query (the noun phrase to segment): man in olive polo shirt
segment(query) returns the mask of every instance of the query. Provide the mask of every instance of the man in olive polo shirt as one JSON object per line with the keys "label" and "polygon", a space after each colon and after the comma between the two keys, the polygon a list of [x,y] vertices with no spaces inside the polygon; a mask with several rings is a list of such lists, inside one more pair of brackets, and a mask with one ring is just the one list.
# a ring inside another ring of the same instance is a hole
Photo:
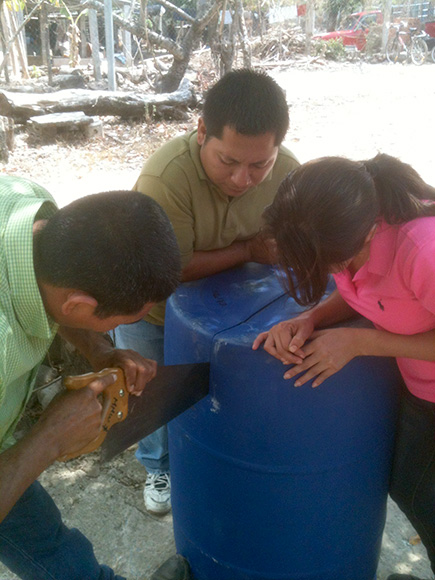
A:
{"label": "man in olive polo shirt", "polygon": [[[271,255],[259,232],[264,208],[271,203],[283,178],[299,164],[293,154],[281,145],[289,125],[288,107],[283,91],[270,76],[250,70],[237,70],[229,73],[216,83],[207,94],[197,130],[175,139],[161,147],[145,164],[134,188],[154,198],[164,209],[173,225],[181,253],[183,282],[198,279],[250,261],[268,263],[271,259]],[[163,427],[140,442],[136,455],[148,472],[144,493],[145,505],[149,511],[162,514],[170,510],[170,484],[167,430]],[[163,365],[163,346],[164,302],[153,307],[144,321],[128,326],[120,326],[115,332],[116,344],[121,348],[131,348]]]}
{"label": "man in olive polo shirt", "polygon": [[[13,432],[31,394],[38,369],[56,333],[60,332],[84,354],[95,369],[119,366],[125,370],[127,388],[133,394],[140,394],[145,385],[155,374],[156,366],[136,353],[114,349],[103,334],[120,323],[127,324],[141,319],[155,302],[168,297],[178,284],[180,269],[179,251],[170,223],[158,204],[146,196],[133,192],[111,192],[85,197],[59,210],[46,190],[24,178],[0,176],[0,560],[20,578],[35,580],[122,580],[112,569],[97,562],[90,542],[78,530],[65,527],[54,501],[36,479],[46,468],[63,455],[77,452],[99,435],[102,421],[102,406],[97,396],[116,379],[112,374],[91,382],[85,388],[60,395],[47,408],[39,420],[23,438],[15,443]],[[175,556],[154,574],[153,580],[187,580],[190,576],[187,561]]]}

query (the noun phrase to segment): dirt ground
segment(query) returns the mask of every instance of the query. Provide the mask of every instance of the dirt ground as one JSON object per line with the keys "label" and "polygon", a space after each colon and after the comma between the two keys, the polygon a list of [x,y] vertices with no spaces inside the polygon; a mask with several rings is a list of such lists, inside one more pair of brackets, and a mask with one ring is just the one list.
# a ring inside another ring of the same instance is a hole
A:
{"label": "dirt ground", "polygon": [[[346,155],[354,159],[370,158],[380,151],[392,154],[412,164],[426,180],[435,184],[435,166],[429,136],[435,133],[435,116],[433,112],[435,92],[435,65],[428,64],[423,66],[375,64],[361,62],[340,64],[308,64],[302,59],[280,68],[272,67],[267,69],[286,90],[291,113],[291,127],[285,144],[303,161],[325,155]],[[58,503],[67,524],[79,527],[93,542],[98,558],[133,580],[150,573],[174,551],[171,515],[159,518],[148,515],[144,508],[142,494],[145,472],[134,459],[133,451],[129,450],[109,464],[100,466],[96,453],[64,464],[54,464],[40,479]],[[7,165],[1,167],[2,172],[31,178],[47,187],[61,206],[84,194],[118,188],[128,189],[133,185],[144,159],[157,147],[168,139],[193,127],[198,113],[193,112],[189,121],[170,123],[120,123],[111,118],[104,118],[104,138],[87,141],[80,139],[59,140],[53,144],[29,145],[26,131],[20,131],[16,138],[16,146]],[[391,572],[411,572],[423,579],[432,578],[423,546],[408,542],[415,533],[394,505],[390,503],[377,580],[385,580]],[[15,576],[0,566],[0,580],[13,580]]]}

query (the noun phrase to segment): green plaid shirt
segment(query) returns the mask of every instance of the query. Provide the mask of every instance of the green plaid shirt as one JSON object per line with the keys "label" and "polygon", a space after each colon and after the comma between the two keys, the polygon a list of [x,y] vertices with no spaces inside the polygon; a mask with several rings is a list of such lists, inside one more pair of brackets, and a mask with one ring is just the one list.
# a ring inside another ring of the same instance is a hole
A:
{"label": "green plaid shirt", "polygon": [[57,325],[46,314],[35,277],[33,263],[33,224],[36,219],[46,219],[56,212],[55,202],[48,192],[38,185],[21,178],[0,176],[0,425],[0,451],[13,444],[12,434],[30,396],[38,369],[57,331]]}

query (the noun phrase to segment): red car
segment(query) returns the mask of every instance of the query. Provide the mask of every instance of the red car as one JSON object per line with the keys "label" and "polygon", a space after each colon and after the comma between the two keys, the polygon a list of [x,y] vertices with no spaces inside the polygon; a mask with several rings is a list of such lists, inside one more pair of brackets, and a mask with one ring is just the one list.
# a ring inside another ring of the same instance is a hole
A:
{"label": "red car", "polygon": [[379,10],[374,10],[372,11],[358,12],[346,17],[338,29],[334,31],[313,36],[313,39],[325,40],[326,41],[332,39],[342,39],[344,46],[353,46],[362,51],[365,47],[368,31],[370,26],[375,23],[382,24],[382,12]]}

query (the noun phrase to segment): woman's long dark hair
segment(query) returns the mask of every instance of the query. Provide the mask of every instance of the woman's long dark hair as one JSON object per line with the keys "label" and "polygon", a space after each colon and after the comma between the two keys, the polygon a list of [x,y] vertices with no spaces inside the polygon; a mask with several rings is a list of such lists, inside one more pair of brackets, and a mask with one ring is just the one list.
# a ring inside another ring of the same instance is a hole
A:
{"label": "woman's long dark hair", "polygon": [[281,184],[274,201],[265,211],[264,216],[267,232],[276,240],[279,262],[286,275],[290,295],[301,305],[310,305],[319,302],[325,292],[331,266],[336,266],[356,256],[362,250],[367,236],[378,219],[383,219],[390,224],[400,224],[422,216],[435,215],[435,189],[425,183],[412,167],[389,155],[378,154],[374,159],[362,163],[338,157],[326,157],[302,165],[287,176]]}

